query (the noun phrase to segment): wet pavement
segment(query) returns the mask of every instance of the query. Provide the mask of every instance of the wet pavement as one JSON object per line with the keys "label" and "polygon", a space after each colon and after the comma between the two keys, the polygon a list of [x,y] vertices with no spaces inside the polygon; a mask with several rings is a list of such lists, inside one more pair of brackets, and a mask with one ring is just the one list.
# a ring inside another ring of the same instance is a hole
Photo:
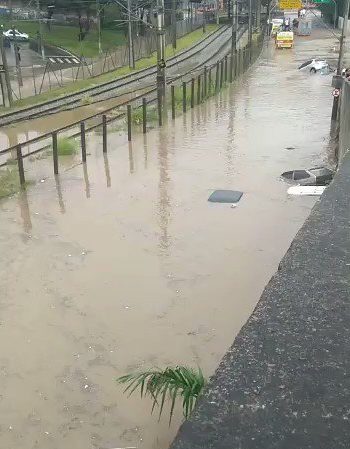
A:
{"label": "wet pavement", "polygon": [[[328,141],[331,100],[330,77],[298,72],[295,68],[311,48],[331,52],[332,41],[320,32],[319,39],[298,39],[294,50],[276,51],[271,47],[264,50],[263,57],[246,78],[164,128],[151,130],[145,137],[139,134],[128,145],[124,129],[109,133],[108,156],[102,155],[101,134],[95,133],[88,138],[88,161],[85,168],[80,164],[78,155],[60,160],[60,179],[52,179],[51,159],[26,160],[27,176],[37,181],[26,193],[0,202],[1,223],[0,228],[1,274],[0,295],[0,379],[0,446],[9,449],[21,447],[37,449],[110,449],[118,447],[135,447],[145,449],[166,449],[181,420],[180,410],[169,428],[166,415],[161,421],[150,415],[150,404],[138,397],[127,398],[113,380],[118,376],[140,368],[180,364],[199,365],[208,377],[254,308],[263,289],[315,202],[314,198],[291,198],[286,195],[287,185],[278,178],[283,171],[332,162]],[[242,190],[244,194],[237,207],[208,203],[209,194],[216,189]]]}

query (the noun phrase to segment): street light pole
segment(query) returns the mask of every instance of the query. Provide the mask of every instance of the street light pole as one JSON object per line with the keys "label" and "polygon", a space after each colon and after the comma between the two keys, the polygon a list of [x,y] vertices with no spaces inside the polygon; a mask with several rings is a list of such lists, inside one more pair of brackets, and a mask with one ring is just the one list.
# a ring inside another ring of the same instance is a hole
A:
{"label": "street light pole", "polygon": [[232,0],[232,11],[231,42],[231,62],[230,75],[230,79],[231,83],[233,81],[234,71],[234,65],[233,65],[236,58],[237,44],[237,39],[238,17],[238,9],[237,0]]}
{"label": "street light pole", "polygon": [[161,114],[164,107],[165,91],[165,69],[166,65],[165,60],[165,42],[164,19],[164,0],[157,0],[157,86],[158,106],[160,110]]}
{"label": "street light pole", "polygon": [[101,41],[101,28],[100,11],[100,1],[98,0],[96,0],[96,8],[97,20],[98,38],[98,46],[99,54],[103,53],[102,52]]}
{"label": "street light pole", "polygon": [[43,45],[42,32],[42,27],[40,13],[40,5],[39,1],[41,0],[36,0],[36,6],[38,18],[39,28],[39,38],[40,50],[43,61],[45,58],[45,50]]}
{"label": "street light pole", "polygon": [[131,0],[127,0],[128,16],[128,37],[129,63],[129,67],[134,69],[135,67],[134,49],[133,42],[132,30],[131,11]]}
{"label": "street light pole", "polygon": [[[11,107],[13,106],[13,102],[12,91],[9,73],[9,70],[7,62],[7,58],[4,46],[3,34],[3,30],[4,29],[0,28],[0,48],[1,52],[3,69],[4,69],[6,87],[8,100],[9,102],[9,106]],[[5,99],[3,99],[4,103],[5,105]]]}
{"label": "street light pole", "polygon": [[177,44],[176,39],[177,41],[177,31],[176,26],[177,28],[176,19],[176,8],[177,0],[172,0],[171,20],[172,24],[172,43],[173,49],[176,49]]}
{"label": "street light pole", "polygon": [[251,54],[252,36],[252,0],[249,0],[248,26],[248,39],[249,57],[249,61],[251,58]]}
{"label": "street light pole", "polygon": [[[346,0],[344,6],[344,18],[342,30],[342,33],[340,37],[340,44],[338,61],[337,68],[337,76],[341,75],[342,71],[345,45],[347,29],[348,20],[350,4],[350,0]],[[334,122],[338,115],[339,97],[334,97],[333,100],[332,115],[331,117]]]}
{"label": "street light pole", "polygon": [[332,0],[334,4],[334,29],[336,28],[337,20],[337,5],[336,0]]}

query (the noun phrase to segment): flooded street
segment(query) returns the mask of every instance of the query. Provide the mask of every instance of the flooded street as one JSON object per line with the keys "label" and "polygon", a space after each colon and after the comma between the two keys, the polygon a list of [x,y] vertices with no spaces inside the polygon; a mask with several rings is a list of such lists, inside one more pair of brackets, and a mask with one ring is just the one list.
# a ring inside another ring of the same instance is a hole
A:
{"label": "flooded street", "polygon": [[[136,133],[130,146],[123,131],[109,132],[108,157],[103,157],[100,133],[91,134],[87,141],[89,154],[86,169],[79,162],[79,155],[60,162],[60,178],[53,180],[51,159],[26,164],[29,175],[38,183],[29,187],[26,193],[0,202],[0,271],[1,275],[0,294],[0,447],[8,449],[106,449],[132,447],[143,449],[166,449],[176,432],[181,419],[180,409],[169,428],[166,412],[161,421],[150,413],[150,403],[135,396],[128,398],[114,381],[116,377],[138,369],[180,364],[201,367],[207,377],[211,374],[254,308],[264,287],[277,268],[280,260],[315,203],[314,197],[287,197],[287,185],[278,178],[283,171],[323,164],[330,160],[328,140],[331,105],[331,77],[297,72],[298,62],[310,58],[310,48],[325,53],[331,50],[333,40],[322,35],[318,40],[297,40],[295,49],[277,52],[270,46],[247,77],[163,128],[152,130],[145,136]],[[237,207],[208,203],[209,194],[216,189],[242,190],[244,194]]]}

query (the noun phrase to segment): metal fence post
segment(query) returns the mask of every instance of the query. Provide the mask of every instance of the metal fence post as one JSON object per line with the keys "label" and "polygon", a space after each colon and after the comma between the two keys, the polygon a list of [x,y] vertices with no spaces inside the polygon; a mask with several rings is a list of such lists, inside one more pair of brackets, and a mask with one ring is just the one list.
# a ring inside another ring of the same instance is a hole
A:
{"label": "metal fence post", "polygon": [[204,66],[204,71],[203,78],[204,76],[203,91],[203,95],[205,99],[207,95],[207,68],[208,67]]}
{"label": "metal fence post", "polygon": [[157,102],[158,118],[158,122],[159,126],[162,126],[163,121],[162,110],[162,99],[160,95],[157,95]]}
{"label": "metal fence post", "polygon": [[128,141],[131,141],[132,136],[131,129],[131,112],[131,106],[129,103],[127,106],[127,118],[128,136]]}
{"label": "metal fence post", "polygon": [[215,87],[215,92],[217,93],[219,89],[220,77],[220,71],[219,62],[217,62],[216,66],[216,70]]}
{"label": "metal fence post", "polygon": [[210,67],[208,75],[208,85],[209,85],[208,89],[208,93],[209,97],[211,95],[212,81],[212,70]]}
{"label": "metal fence post", "polygon": [[80,125],[80,130],[81,144],[82,162],[86,162],[86,146],[85,127],[85,122],[81,122]]}
{"label": "metal fence post", "polygon": [[195,100],[194,101],[195,93],[195,80],[193,77],[191,80],[191,106],[192,110],[194,108]]}
{"label": "metal fence post", "polygon": [[58,165],[58,151],[57,132],[55,131],[53,132],[52,133],[52,140],[53,158],[54,173],[56,176],[59,172]]}
{"label": "metal fence post", "polygon": [[103,146],[103,153],[106,153],[107,151],[107,118],[105,114],[103,114],[102,117],[102,128]]}
{"label": "metal fence post", "polygon": [[223,60],[221,60],[220,63],[220,89],[222,88],[223,84],[224,69]]}
{"label": "metal fence post", "polygon": [[186,112],[187,106],[186,88],[186,82],[183,82],[182,85],[182,90],[183,96],[182,100],[183,112]]}
{"label": "metal fence post", "polygon": [[17,158],[18,169],[19,173],[20,185],[23,186],[25,185],[25,179],[23,163],[22,152],[21,146],[20,144],[16,146]]}
{"label": "metal fence post", "polygon": [[173,85],[171,85],[171,107],[172,119],[174,120],[176,117],[175,98],[175,86]]}
{"label": "metal fence post", "polygon": [[201,75],[198,75],[197,82],[197,104],[200,104],[201,102]]}
{"label": "metal fence post", "polygon": [[228,63],[227,54],[224,58],[224,80],[226,84],[227,81],[227,75]]}
{"label": "metal fence post", "polygon": [[147,130],[147,102],[146,98],[142,98],[142,115],[143,119],[142,120],[142,124],[143,134],[146,134]]}

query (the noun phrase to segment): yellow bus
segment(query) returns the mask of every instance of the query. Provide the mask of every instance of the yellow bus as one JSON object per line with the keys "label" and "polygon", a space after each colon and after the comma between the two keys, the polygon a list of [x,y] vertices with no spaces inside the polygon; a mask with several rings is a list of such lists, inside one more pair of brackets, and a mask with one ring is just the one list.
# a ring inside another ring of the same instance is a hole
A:
{"label": "yellow bus", "polygon": [[276,34],[276,37],[275,42],[276,48],[293,48],[294,39],[294,35],[293,32],[289,31],[281,31]]}

